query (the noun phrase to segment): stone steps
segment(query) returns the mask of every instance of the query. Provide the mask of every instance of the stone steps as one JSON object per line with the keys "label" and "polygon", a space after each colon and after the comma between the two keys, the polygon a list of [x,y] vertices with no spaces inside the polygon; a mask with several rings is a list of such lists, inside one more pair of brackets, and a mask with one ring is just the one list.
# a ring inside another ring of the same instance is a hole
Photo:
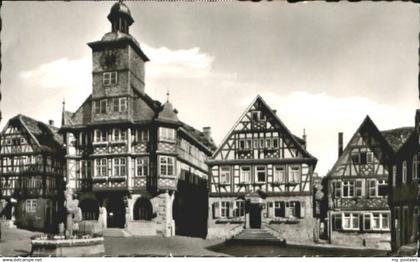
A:
{"label": "stone steps", "polygon": [[236,235],[232,237],[232,240],[256,241],[280,241],[280,239],[279,239],[271,233],[265,229],[244,229]]}

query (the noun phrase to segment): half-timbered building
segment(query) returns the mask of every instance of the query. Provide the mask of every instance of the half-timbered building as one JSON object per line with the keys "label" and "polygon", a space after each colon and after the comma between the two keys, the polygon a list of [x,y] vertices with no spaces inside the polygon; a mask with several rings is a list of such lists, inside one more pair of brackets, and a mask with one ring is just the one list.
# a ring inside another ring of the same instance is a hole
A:
{"label": "half-timbered building", "polygon": [[[395,149],[396,153],[392,163],[392,168],[389,177],[391,192],[389,199],[393,223],[391,225],[392,251],[397,252],[400,247],[404,245],[413,245],[417,247],[418,236],[419,196],[419,175],[420,141],[419,137],[420,131],[420,110],[416,110],[415,127],[409,127],[397,129],[393,132],[393,144],[396,145]],[[397,145],[401,145],[398,149]]]}
{"label": "half-timbered building", "polygon": [[349,141],[343,152],[342,147],[342,133],[339,134],[339,158],[326,176],[326,183],[328,187],[328,219],[329,223],[328,232],[329,241],[334,244],[339,244],[390,249],[391,212],[388,202],[389,190],[389,167],[395,152],[401,145],[401,138],[406,134],[404,128],[384,131],[379,131],[371,119],[367,116]]}
{"label": "half-timbered building", "polygon": [[281,233],[283,238],[302,240],[312,239],[314,226],[312,195],[313,172],[317,161],[306,149],[306,141],[292,134],[266,102],[258,95],[236,123],[208,162],[210,173],[209,222],[209,235],[217,237],[233,234],[238,227],[253,228],[269,227]]}
{"label": "half-timbered building", "polygon": [[134,21],[128,8],[124,3],[120,2],[113,5],[108,16],[111,25],[111,32],[105,34],[101,40],[87,44],[92,50],[92,93],[75,113],[64,111],[61,131],[65,137],[68,182],[78,193],[84,220],[97,220],[100,212],[105,215],[107,227],[125,227],[132,235],[152,235],[159,234],[169,236],[175,233],[191,235],[205,236],[207,228],[207,190],[208,170],[205,161],[212,153],[215,147],[210,135],[210,128],[205,128],[201,132],[179,120],[178,113],[169,100],[162,104],[148,96],[145,91],[145,64],[149,59],[133,36],[129,32],[129,27]]}
{"label": "half-timbered building", "polygon": [[57,225],[60,221],[63,196],[62,197],[63,181],[64,151],[62,138],[58,133],[58,129],[52,125],[48,125],[24,115],[17,115],[9,120],[2,132],[0,138],[1,147],[0,152],[0,216],[14,221],[18,227],[41,231],[53,232],[57,230]]}

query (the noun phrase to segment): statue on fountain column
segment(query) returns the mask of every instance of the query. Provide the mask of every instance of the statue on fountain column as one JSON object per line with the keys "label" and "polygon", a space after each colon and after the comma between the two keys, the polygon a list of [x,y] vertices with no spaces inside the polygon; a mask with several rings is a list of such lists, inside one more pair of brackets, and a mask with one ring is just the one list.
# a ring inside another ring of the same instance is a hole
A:
{"label": "statue on fountain column", "polygon": [[82,219],[82,213],[80,208],[79,207],[79,200],[75,199],[73,199],[73,190],[68,185],[65,192],[64,191],[65,200],[64,205],[66,209],[66,227],[65,234],[67,238],[73,236],[73,232],[74,230],[78,231],[78,224]]}

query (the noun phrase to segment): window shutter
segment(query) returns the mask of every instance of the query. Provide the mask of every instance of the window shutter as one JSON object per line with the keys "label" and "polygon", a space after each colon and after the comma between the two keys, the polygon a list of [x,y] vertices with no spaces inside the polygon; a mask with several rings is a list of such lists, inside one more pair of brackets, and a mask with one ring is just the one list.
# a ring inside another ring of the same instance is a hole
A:
{"label": "window shutter", "polygon": [[304,218],[305,216],[305,202],[300,202],[300,218]]}
{"label": "window shutter", "polygon": [[219,218],[220,216],[220,209],[219,202],[214,202],[213,205],[213,218]]}
{"label": "window shutter", "polygon": [[268,202],[267,205],[267,217],[271,218],[274,217],[274,202]]}

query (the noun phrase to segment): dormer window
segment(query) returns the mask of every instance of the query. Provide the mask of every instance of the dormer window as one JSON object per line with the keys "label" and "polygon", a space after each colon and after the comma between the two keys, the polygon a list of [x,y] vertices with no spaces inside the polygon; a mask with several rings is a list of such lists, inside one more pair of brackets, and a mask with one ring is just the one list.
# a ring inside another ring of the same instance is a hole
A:
{"label": "dormer window", "polygon": [[103,75],[103,85],[105,86],[109,86],[117,84],[118,80],[118,75],[116,71],[112,71],[114,72],[104,72]]}

